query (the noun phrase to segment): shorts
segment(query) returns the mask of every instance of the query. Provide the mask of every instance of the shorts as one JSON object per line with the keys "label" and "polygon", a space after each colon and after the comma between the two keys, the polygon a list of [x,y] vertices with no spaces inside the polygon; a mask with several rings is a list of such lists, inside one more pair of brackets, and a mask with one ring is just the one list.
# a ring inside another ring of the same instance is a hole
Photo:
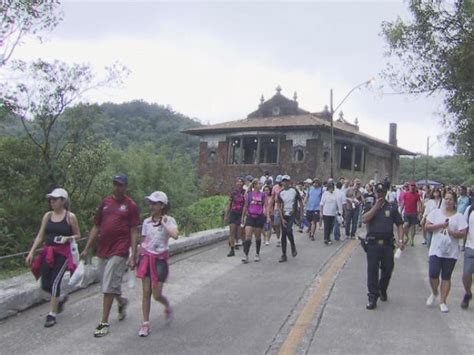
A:
{"label": "shorts", "polygon": [[410,226],[415,226],[419,224],[418,216],[415,214],[405,214],[404,217],[404,223],[406,223]]}
{"label": "shorts", "polygon": [[315,222],[315,223],[319,222],[321,218],[320,215],[320,211],[307,211],[306,213],[306,217],[309,223],[310,222]]}
{"label": "shorts", "polygon": [[276,209],[271,217],[272,223],[276,226],[281,225],[281,219],[280,212],[277,210]]}
{"label": "shorts", "polygon": [[126,270],[127,257],[117,256],[113,256],[108,258],[99,258],[99,272],[101,279],[101,284],[102,292],[105,293],[121,295],[121,287],[123,276]]}
{"label": "shorts", "polygon": [[[164,260],[156,259],[155,262],[155,266],[156,272],[158,279],[159,282],[165,282],[167,279],[169,273],[168,262]],[[145,277],[151,277],[150,268],[148,268],[146,272]]]}
{"label": "shorts", "polygon": [[438,279],[441,273],[441,279],[445,281],[450,281],[451,277],[453,271],[457,260],[452,258],[447,258],[439,257],[435,255],[429,256],[429,277],[433,279]]}
{"label": "shorts", "polygon": [[264,215],[260,215],[255,217],[253,217],[250,215],[248,215],[246,219],[245,225],[246,227],[249,226],[255,228],[263,228],[266,221],[266,219]]}
{"label": "shorts", "polygon": [[241,220],[242,214],[238,212],[232,211],[230,211],[229,216],[229,224],[241,225]]}
{"label": "shorts", "polygon": [[464,258],[463,275],[469,275],[474,273],[474,249],[472,249],[468,247],[466,247],[464,254]]}

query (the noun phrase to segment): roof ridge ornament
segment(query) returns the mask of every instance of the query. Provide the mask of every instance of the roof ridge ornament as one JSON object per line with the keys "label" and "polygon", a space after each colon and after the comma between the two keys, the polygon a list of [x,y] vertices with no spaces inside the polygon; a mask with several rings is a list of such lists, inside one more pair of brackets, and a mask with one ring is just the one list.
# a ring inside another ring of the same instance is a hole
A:
{"label": "roof ridge ornament", "polygon": [[264,97],[264,95],[262,94],[260,99],[260,103],[263,104],[265,100]]}
{"label": "roof ridge ornament", "polygon": [[293,100],[296,101],[297,101],[298,95],[297,97],[297,92],[295,91],[293,96]]}
{"label": "roof ridge ornament", "polygon": [[280,95],[281,95],[281,93],[282,89],[280,85],[279,84],[276,88],[277,94]]}

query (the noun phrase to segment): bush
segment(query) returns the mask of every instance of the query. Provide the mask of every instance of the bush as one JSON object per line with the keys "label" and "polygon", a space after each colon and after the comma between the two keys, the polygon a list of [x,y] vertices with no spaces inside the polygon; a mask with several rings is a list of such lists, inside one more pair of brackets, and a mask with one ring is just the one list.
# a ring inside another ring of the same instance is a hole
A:
{"label": "bush", "polygon": [[203,198],[189,206],[177,209],[169,213],[176,218],[181,234],[188,235],[194,232],[221,227],[223,226],[223,219],[225,208],[228,202],[228,196],[211,196],[213,197]]}

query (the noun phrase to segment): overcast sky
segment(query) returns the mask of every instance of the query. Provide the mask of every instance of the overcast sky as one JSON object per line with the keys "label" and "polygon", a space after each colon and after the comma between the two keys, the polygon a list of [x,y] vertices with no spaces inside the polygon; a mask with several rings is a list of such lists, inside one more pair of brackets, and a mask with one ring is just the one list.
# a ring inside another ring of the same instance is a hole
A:
{"label": "overcast sky", "polygon": [[[398,123],[398,141],[400,146],[415,152],[426,152],[426,139],[430,135],[430,154],[441,155],[449,153],[443,139],[436,138],[443,133],[437,113],[443,109],[441,97],[434,97],[381,94],[377,88],[384,83],[377,77],[386,62],[383,54],[386,46],[380,34],[382,21],[394,20],[398,16],[408,18],[407,4],[402,1],[259,1],[210,1],[206,2],[152,1],[82,1],[65,1],[63,7],[64,19],[52,33],[47,34],[47,42],[28,41],[15,52],[15,57],[25,59],[58,59],[70,62],[87,62],[98,70],[118,60],[132,71],[120,89],[103,89],[89,93],[88,100],[98,102],[110,101],[118,103],[138,99],[170,106],[177,111],[206,123],[215,123],[243,118],[256,109],[262,94],[267,99],[275,94],[275,88],[280,85],[285,96],[290,97],[297,91],[300,107],[313,112],[322,110],[329,102],[329,90],[334,89],[334,107],[338,104],[352,87],[373,77],[377,80],[373,87],[356,90],[341,106],[345,118],[352,123],[357,116],[362,131],[387,141],[389,122]],[[393,92],[388,88],[383,88],[386,93]]]}

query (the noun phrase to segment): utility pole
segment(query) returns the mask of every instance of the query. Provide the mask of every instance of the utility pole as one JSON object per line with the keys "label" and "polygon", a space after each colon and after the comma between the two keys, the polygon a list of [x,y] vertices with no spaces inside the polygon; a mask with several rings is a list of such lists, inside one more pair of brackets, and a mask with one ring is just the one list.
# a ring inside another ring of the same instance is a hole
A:
{"label": "utility pole", "polygon": [[428,185],[428,181],[429,163],[429,147],[430,149],[429,140],[429,136],[427,136],[426,156],[426,164],[425,181],[425,185]]}
{"label": "utility pole", "polygon": [[330,89],[330,127],[331,143],[330,153],[331,151],[330,158],[330,172],[331,178],[334,178],[334,149],[335,149],[334,144],[334,125],[333,121],[334,119],[333,100],[333,91],[334,90]]}

